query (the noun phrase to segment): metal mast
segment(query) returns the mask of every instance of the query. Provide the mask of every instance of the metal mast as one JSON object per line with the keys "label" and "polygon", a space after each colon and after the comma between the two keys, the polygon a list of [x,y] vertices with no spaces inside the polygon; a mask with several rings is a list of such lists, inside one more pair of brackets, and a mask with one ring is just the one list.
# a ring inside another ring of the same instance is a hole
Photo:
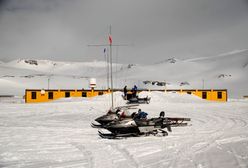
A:
{"label": "metal mast", "polygon": [[[112,47],[115,46],[129,46],[125,44],[114,44],[113,46],[112,41],[112,37],[111,26],[110,24],[109,31],[109,43],[108,45],[104,44],[90,45],[87,46],[92,47],[92,46],[95,47],[105,46],[109,46],[109,63],[108,61],[108,57],[107,59],[107,63],[108,67],[110,62],[110,81],[111,89],[110,87],[111,95],[111,106],[113,109],[114,105],[114,100],[113,96],[114,98],[113,91],[113,77],[112,73],[113,75],[112,60]],[[107,79],[109,77],[108,73],[107,75]],[[109,68],[108,69],[109,71]]]}
{"label": "metal mast", "polygon": [[110,24],[109,35],[109,40],[110,54],[110,75],[111,89],[111,104],[112,102],[111,106],[113,109],[114,106],[113,95],[114,97],[113,92],[113,82],[112,67],[112,43],[111,30],[111,26]]}

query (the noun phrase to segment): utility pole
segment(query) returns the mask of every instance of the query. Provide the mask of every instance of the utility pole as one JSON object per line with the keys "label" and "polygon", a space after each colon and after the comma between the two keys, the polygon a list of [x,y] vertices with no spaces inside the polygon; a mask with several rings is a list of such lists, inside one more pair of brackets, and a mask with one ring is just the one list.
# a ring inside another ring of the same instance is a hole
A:
{"label": "utility pole", "polygon": [[48,76],[48,91],[50,88],[50,82],[52,75],[53,77],[52,71],[53,73],[56,65],[56,63],[53,63],[53,67],[51,68],[50,73]]}
{"label": "utility pole", "polygon": [[165,82],[164,80],[165,92],[167,92],[166,80]]}
{"label": "utility pole", "polygon": [[48,91],[50,87],[50,74],[48,77]]}

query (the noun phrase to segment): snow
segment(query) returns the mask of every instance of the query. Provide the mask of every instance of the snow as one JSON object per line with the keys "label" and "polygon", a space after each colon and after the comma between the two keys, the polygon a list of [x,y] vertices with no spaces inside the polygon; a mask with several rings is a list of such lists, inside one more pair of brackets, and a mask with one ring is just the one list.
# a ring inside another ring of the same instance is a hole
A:
{"label": "snow", "polygon": [[[124,64],[113,64],[114,88],[122,88],[126,85],[130,88],[135,84],[140,88],[153,89],[151,88],[164,89],[166,86],[157,86],[150,84],[146,84],[142,81],[152,81],[167,82],[166,89],[201,89],[204,81],[204,89],[228,89],[228,102],[212,102],[204,100],[192,95],[161,92],[140,92],[139,97],[151,96],[151,103],[138,106],[147,113],[149,117],[157,117],[161,111],[165,111],[167,117],[184,117],[191,118],[190,126],[177,128],[172,128],[172,132],[166,137],[151,136],[143,137],[134,137],[115,140],[103,139],[98,136],[98,130],[90,126],[91,122],[96,118],[106,113],[110,106],[110,94],[91,98],[64,98],[49,103],[25,104],[22,98],[26,89],[40,89],[48,87],[48,79],[50,79],[50,89],[75,89],[88,88],[90,77],[96,77],[97,89],[106,89],[106,62],[58,62],[47,60],[27,60],[21,59],[12,61],[8,63],[0,62],[0,95],[11,95],[15,97],[0,97],[0,167],[100,167],[104,168],[119,167],[172,167],[195,167],[199,168],[218,167],[232,168],[237,167],[248,167],[248,99],[239,99],[248,93],[247,86],[248,80],[247,76],[248,50],[236,50],[230,52],[211,57],[185,60],[181,60],[174,58],[154,64],[132,66]],[[122,92],[114,92],[114,106],[126,105],[121,96]],[[129,113],[137,111],[137,109],[131,109]],[[186,85],[179,85],[182,83],[189,83]]]}
{"label": "snow", "polygon": [[[225,103],[205,101],[192,95],[160,92],[141,92],[140,97],[148,95],[152,97],[150,104],[144,104],[137,107],[149,113],[148,117],[155,117],[159,115],[160,111],[165,111],[166,116],[175,117],[187,117],[191,118],[190,126],[177,128],[172,128],[172,132],[166,137],[149,136],[145,137],[134,137],[115,140],[103,139],[98,136],[98,130],[90,126],[91,122],[98,116],[105,114],[110,105],[110,95],[104,95],[92,98],[65,98],[51,103],[25,104],[21,103],[19,98],[14,97],[11,101],[4,101],[0,99],[0,167],[100,167],[105,168],[118,167],[169,167],[173,168],[178,167],[198,167],[196,168],[221,167],[229,168],[238,167],[248,167],[248,100],[233,99]],[[116,92],[114,99],[115,105],[125,105],[125,101],[121,97],[122,92]],[[131,109],[134,111],[138,109]]]}
{"label": "snow", "polygon": [[[248,49],[237,50],[215,56],[184,60],[177,59],[173,57],[155,64],[129,66],[133,64],[113,64],[113,72],[114,88],[123,88],[126,84],[130,90],[135,83],[139,88],[154,89],[164,89],[165,87],[142,83],[145,81],[153,81],[166,82],[167,84],[166,89],[228,89],[228,98],[241,98],[245,95],[248,95],[248,91],[247,86],[248,80],[247,76],[248,70],[247,66],[248,62]],[[20,59],[5,63],[0,63],[0,81],[1,79],[0,95],[8,93],[14,95],[24,96],[24,89],[37,89],[48,88],[48,79],[50,79],[49,89],[74,89],[89,88],[89,78],[96,78],[97,82],[97,89],[107,89],[106,72],[107,74],[106,62],[101,61],[87,62],[59,62],[47,60],[28,60]],[[37,65],[28,63],[29,62],[37,62]],[[181,85],[182,81],[184,83],[188,83],[188,85]]]}

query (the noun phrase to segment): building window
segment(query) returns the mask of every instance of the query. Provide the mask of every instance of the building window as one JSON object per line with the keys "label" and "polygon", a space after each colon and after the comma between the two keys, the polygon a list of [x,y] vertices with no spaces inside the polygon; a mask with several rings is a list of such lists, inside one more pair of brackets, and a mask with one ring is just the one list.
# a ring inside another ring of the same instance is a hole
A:
{"label": "building window", "polygon": [[82,92],[82,97],[87,97],[87,92]]}
{"label": "building window", "polygon": [[191,94],[190,90],[189,92],[188,90],[187,94]]}
{"label": "building window", "polygon": [[48,95],[48,99],[53,99],[53,92],[49,92]]}
{"label": "building window", "polygon": [[218,92],[217,94],[217,98],[220,99],[222,99],[222,92]]}
{"label": "building window", "polygon": [[37,96],[36,92],[31,92],[31,99],[36,99],[37,97]]}
{"label": "building window", "polygon": [[202,92],[202,97],[203,99],[207,99],[207,92]]}
{"label": "building window", "polygon": [[103,92],[101,91],[97,94],[99,95],[103,95]]}
{"label": "building window", "polygon": [[65,92],[65,97],[70,97],[70,92]]}

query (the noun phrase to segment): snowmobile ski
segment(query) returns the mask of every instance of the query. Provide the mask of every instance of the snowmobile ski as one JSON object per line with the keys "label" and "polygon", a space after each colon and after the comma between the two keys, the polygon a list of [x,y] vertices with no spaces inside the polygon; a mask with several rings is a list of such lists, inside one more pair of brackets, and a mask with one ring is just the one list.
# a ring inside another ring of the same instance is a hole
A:
{"label": "snowmobile ski", "polygon": [[100,124],[91,123],[91,127],[96,128],[103,128],[103,126],[104,125]]}
{"label": "snowmobile ski", "polygon": [[99,136],[102,138],[111,139],[115,139],[129,137],[134,137],[139,136],[139,134],[133,133],[120,134],[108,133],[104,133],[98,130]]}

